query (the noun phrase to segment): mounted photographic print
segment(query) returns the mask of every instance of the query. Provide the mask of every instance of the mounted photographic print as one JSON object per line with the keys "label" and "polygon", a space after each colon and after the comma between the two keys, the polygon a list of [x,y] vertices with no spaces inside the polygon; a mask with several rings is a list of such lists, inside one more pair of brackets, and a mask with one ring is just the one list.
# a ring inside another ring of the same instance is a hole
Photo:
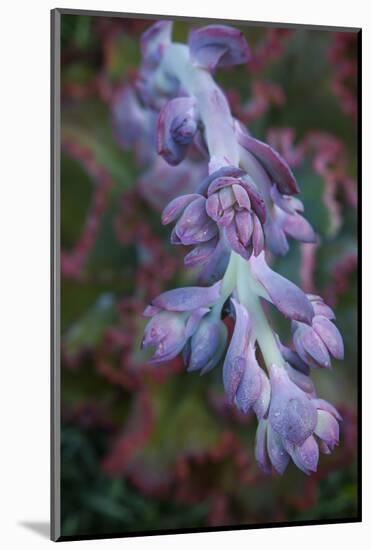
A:
{"label": "mounted photographic print", "polygon": [[52,539],[64,540],[360,521],[360,513],[358,318],[357,252],[359,179],[360,29],[140,15],[59,9],[52,12],[52,226],[53,255],[52,314]]}

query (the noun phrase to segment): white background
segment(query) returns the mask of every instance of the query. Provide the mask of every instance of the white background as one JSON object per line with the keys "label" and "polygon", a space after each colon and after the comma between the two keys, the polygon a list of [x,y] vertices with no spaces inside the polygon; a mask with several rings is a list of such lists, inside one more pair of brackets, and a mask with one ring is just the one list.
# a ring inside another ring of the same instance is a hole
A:
{"label": "white background", "polygon": [[[58,6],[47,0],[8,2],[1,6],[1,76],[0,99],[1,179],[0,223],[1,247],[0,293],[1,321],[1,382],[0,405],[1,409],[0,498],[0,543],[3,548],[33,549],[55,544],[23,525],[28,522],[47,522],[49,518],[49,216],[49,114],[50,8],[61,7],[196,16],[209,16],[253,20],[363,27],[364,77],[363,103],[364,119],[363,149],[364,153],[363,204],[370,204],[370,75],[370,17],[366,11],[367,1],[355,0],[346,3],[332,0],[246,2],[233,0],[223,3],[190,0],[180,3],[158,0],[154,3],[141,0],[127,2],[95,0],[61,2]],[[365,404],[364,419],[364,524],[307,527],[222,533],[182,535],[68,543],[71,547],[148,548],[152,550],[172,548],[175,543],[180,550],[191,546],[235,547],[284,548],[297,546],[301,550],[333,546],[338,550],[351,547],[364,548],[366,537],[371,541],[370,524],[370,402],[366,392],[370,390],[370,353],[365,342],[363,391]],[[365,285],[364,308],[365,339],[370,338],[370,294],[367,283],[371,278],[369,254],[370,218],[366,209],[363,232],[365,241],[364,274]]]}

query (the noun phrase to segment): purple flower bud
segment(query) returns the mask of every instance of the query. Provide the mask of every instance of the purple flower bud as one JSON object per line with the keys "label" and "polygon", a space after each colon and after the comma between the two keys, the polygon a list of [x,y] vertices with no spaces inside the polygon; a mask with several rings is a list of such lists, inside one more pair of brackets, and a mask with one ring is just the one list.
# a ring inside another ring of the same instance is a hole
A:
{"label": "purple flower bud", "polygon": [[328,412],[323,410],[317,410],[317,416],[318,418],[316,427],[314,433],[322,440],[323,440],[329,450],[332,451],[335,446],[338,445],[339,437],[339,426],[338,422],[334,416]]}
{"label": "purple flower bud", "polygon": [[267,447],[268,455],[272,465],[279,474],[282,475],[286,469],[288,465],[290,457],[286,450],[285,450],[281,436],[275,431],[269,422],[267,429]]}
{"label": "purple flower bud", "polygon": [[213,238],[218,232],[218,228],[214,221],[209,217],[206,211],[206,199],[201,196],[197,196],[197,198],[186,207],[182,215],[175,226],[175,231],[183,245],[187,245],[205,242]]}
{"label": "purple flower bud", "polygon": [[184,264],[188,267],[192,267],[205,264],[210,258],[214,252],[216,248],[218,242],[218,238],[214,236],[214,238],[204,243],[198,245],[190,252],[184,257]]}
{"label": "purple flower bud", "polygon": [[196,199],[202,196],[201,195],[195,194],[190,194],[186,195],[182,195],[174,199],[167,205],[163,211],[162,216],[162,224],[166,225],[172,222],[178,218],[182,213],[186,207]]}
{"label": "purple flower bud", "polygon": [[209,258],[207,263],[200,274],[198,279],[201,284],[209,284],[221,279],[224,275],[228,265],[231,253],[229,244],[222,230],[219,235],[219,241],[214,251]]}
{"label": "purple flower bud", "polygon": [[251,322],[247,311],[243,305],[239,304],[236,300],[232,299],[236,317],[234,330],[224,363],[223,370],[223,378],[224,386],[228,401],[232,403],[236,395],[236,393],[245,371],[247,351],[250,339],[251,329]]}
{"label": "purple flower bud", "polygon": [[156,346],[156,351],[151,360],[151,363],[158,363],[172,359],[182,351],[187,339],[185,335],[185,317],[183,313],[178,313],[163,311],[154,315],[147,325],[144,332],[144,336],[141,347],[146,348],[150,346]]}
{"label": "purple flower bud", "polygon": [[292,367],[286,362],[285,367],[284,367],[291,381],[295,384],[302,390],[309,395],[314,396],[315,394],[315,389],[313,381],[309,377],[309,376],[299,371]]}
{"label": "purple flower bud", "polygon": [[267,293],[269,300],[288,318],[310,323],[314,314],[313,307],[303,291],[291,282],[269,268],[265,261],[263,253],[256,257],[252,258],[250,264],[254,276],[263,287]]}
{"label": "purple flower bud", "polygon": [[303,204],[298,198],[281,194],[278,189],[276,184],[273,184],[271,188],[270,193],[272,200],[280,209],[289,214],[294,214],[298,212],[302,213],[304,210]]}
{"label": "purple flower bud", "polygon": [[312,400],[317,409],[320,410],[326,411],[339,421],[343,420],[341,416],[334,406],[322,399],[316,398]]}
{"label": "purple flower bud", "polygon": [[194,98],[186,97],[179,97],[169,101],[161,110],[159,115],[157,129],[157,152],[172,166],[179,164],[185,158],[189,146],[193,140],[198,128],[198,123],[197,102]]}
{"label": "purple flower bud", "polygon": [[319,458],[319,450],[317,442],[313,436],[309,436],[301,445],[294,446],[290,454],[291,457],[298,468],[308,475],[312,472],[316,472]]}
{"label": "purple flower bud", "polygon": [[161,59],[164,49],[171,43],[172,27],[172,21],[164,21],[158,21],[151,26],[141,35],[140,44],[142,54],[145,60],[149,63],[157,64]]}
{"label": "purple flower bud", "polygon": [[241,130],[240,126],[236,126],[236,130],[237,138],[241,146],[250,152],[261,164],[270,178],[272,182],[276,184],[279,191],[284,194],[289,195],[294,194],[299,192],[299,188],[292,172],[285,160],[271,147],[265,143],[253,138]]}
{"label": "purple flower bud", "polygon": [[245,171],[239,168],[232,165],[226,165],[213,172],[203,180],[200,183],[197,188],[197,193],[202,194],[206,194],[210,185],[215,179],[223,177],[228,177],[239,178],[242,176],[247,175]]}
{"label": "purple flower bud", "polygon": [[209,315],[201,320],[196,331],[191,339],[190,346],[190,355],[188,363],[189,364],[188,371],[193,371],[200,370],[202,374],[206,373],[218,364],[224,352],[227,339],[227,330],[224,324],[220,319],[216,319]]}
{"label": "purple flower bud", "polygon": [[163,293],[154,299],[152,303],[154,306],[169,311],[175,311],[180,312],[196,310],[201,307],[210,306],[216,302],[220,295],[221,280],[209,287],[189,287],[170,290]]}
{"label": "purple flower bud", "polygon": [[272,395],[269,413],[269,421],[273,429],[284,439],[296,445],[301,445],[309,436],[313,434],[317,421],[317,412],[315,407],[308,396],[290,380],[289,376],[284,368],[271,365],[271,383]]}
{"label": "purple flower bud", "polygon": [[313,329],[320,337],[332,355],[337,359],[342,360],[344,357],[344,348],[342,336],[337,328],[326,316],[317,315],[313,318],[312,325]]}
{"label": "purple flower bud", "polygon": [[255,457],[259,467],[264,473],[269,474],[271,471],[271,466],[267,450],[267,437],[268,421],[264,419],[260,419],[258,425],[256,434],[255,449]]}
{"label": "purple flower bud", "polygon": [[295,348],[301,359],[311,367],[318,367],[329,368],[331,365],[330,357],[326,346],[322,340],[312,327],[301,323],[296,323],[292,325],[294,330],[293,337],[293,341]]}
{"label": "purple flower bud", "polygon": [[194,65],[210,70],[214,69],[218,66],[222,67],[227,66],[245,63],[250,60],[250,50],[242,32],[237,29],[223,25],[211,25],[197,29],[191,31],[188,41],[190,49],[191,60]]}
{"label": "purple flower bud", "polygon": [[335,315],[333,311],[324,301],[320,296],[311,294],[307,294],[308,299],[311,301],[314,310],[315,316],[320,315],[325,317],[330,320],[334,320],[335,319]]}
{"label": "purple flower bud", "polygon": [[237,407],[245,413],[246,413],[253,407],[259,396],[262,388],[262,378],[260,372],[261,370],[255,356],[255,350],[249,342],[245,357],[244,370],[236,392],[235,401]]}
{"label": "purple flower bud", "polygon": [[258,397],[253,406],[254,411],[258,419],[265,418],[267,414],[270,402],[271,394],[271,386],[268,378],[264,371],[260,369],[261,388],[260,393]]}
{"label": "purple flower bud", "polygon": [[206,307],[200,307],[193,311],[186,321],[185,330],[185,337],[190,338],[196,331],[202,318],[208,313],[210,312],[210,308]]}

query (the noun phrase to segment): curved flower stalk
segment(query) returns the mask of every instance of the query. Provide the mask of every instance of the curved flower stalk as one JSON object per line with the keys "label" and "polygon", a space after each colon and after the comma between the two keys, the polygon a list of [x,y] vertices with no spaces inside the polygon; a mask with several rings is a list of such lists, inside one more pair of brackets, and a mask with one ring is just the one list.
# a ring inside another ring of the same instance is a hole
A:
{"label": "curved flower stalk", "polygon": [[[239,30],[221,25],[213,25],[191,31],[187,45],[171,42],[171,21],[160,21],[145,32],[142,41],[143,62],[140,69],[139,86],[143,103],[157,116],[157,152],[171,167],[185,164],[193,146],[204,154],[208,162],[208,176],[197,183],[191,193],[181,193],[164,208],[162,215],[163,224],[175,223],[170,242],[192,247],[184,259],[186,266],[201,266],[200,281],[204,286],[174,289],[157,296],[143,313],[150,318],[144,333],[143,347],[155,346],[152,362],[159,363],[181,354],[189,371],[207,372],[223,361],[222,376],[227,399],[245,413],[253,411],[257,417],[256,459],[266,473],[272,468],[282,475],[290,460],[307,475],[317,469],[319,452],[330,453],[339,440],[339,415],[334,407],[317,396],[310,374],[311,368],[330,367],[330,355],[339,360],[344,355],[341,335],[333,323],[334,314],[319,296],[307,295],[297,286],[270,268],[265,259],[265,250],[282,255],[288,251],[289,237],[304,242],[315,242],[315,232],[303,215],[304,205],[294,196],[300,191],[295,176],[283,158],[268,145],[251,136],[238,120],[233,119],[226,97],[211,75],[217,68],[247,62],[252,55],[243,35]],[[292,323],[293,343],[283,345],[268,320],[264,302],[270,304]],[[233,333],[229,341],[223,318],[226,314],[234,320]]]}

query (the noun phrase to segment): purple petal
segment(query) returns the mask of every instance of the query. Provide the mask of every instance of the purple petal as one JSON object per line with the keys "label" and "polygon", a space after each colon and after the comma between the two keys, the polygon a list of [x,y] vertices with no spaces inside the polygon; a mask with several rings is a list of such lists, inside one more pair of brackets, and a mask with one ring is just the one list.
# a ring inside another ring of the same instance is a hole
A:
{"label": "purple petal", "polygon": [[308,325],[301,324],[296,329],[293,335],[293,341],[295,348],[302,360],[311,366],[315,367],[319,366],[325,368],[329,368],[331,365],[330,357],[326,347],[322,340],[314,330]]}
{"label": "purple petal", "polygon": [[239,239],[244,247],[248,245],[250,241],[254,227],[253,219],[251,213],[244,211],[242,211],[237,213],[235,217],[235,221]]}
{"label": "purple petal", "polygon": [[209,306],[216,302],[220,295],[221,282],[219,281],[210,287],[191,287],[174,289],[164,292],[153,300],[153,305],[162,309],[170,311],[191,311],[201,307]]}
{"label": "purple petal", "polygon": [[197,131],[196,101],[194,98],[186,97],[178,97],[167,102],[161,110],[159,114],[157,126],[157,152],[172,166],[179,164],[183,160],[187,153],[188,147]]}
{"label": "purple petal", "polygon": [[294,214],[297,212],[303,212],[304,208],[303,203],[298,199],[290,196],[282,195],[278,190],[276,184],[273,184],[271,188],[270,193],[272,199],[275,204],[284,211],[289,214]]}
{"label": "purple petal", "polygon": [[182,243],[186,245],[200,242],[204,242],[215,236],[218,230],[216,224],[211,220],[207,214],[205,206],[206,200],[204,197],[200,196],[187,206],[175,227],[177,234]]}
{"label": "purple petal", "polygon": [[313,436],[311,436],[306,439],[302,445],[295,447],[291,456],[297,467],[301,469],[304,473],[309,474],[316,471],[317,469],[319,457],[319,450],[318,445]]}
{"label": "purple petal", "polygon": [[271,470],[269,459],[267,451],[267,428],[268,424],[267,420],[263,419],[259,421],[257,430],[256,434],[255,451],[255,457],[259,467],[264,473],[269,474]]}
{"label": "purple petal", "polygon": [[339,331],[335,325],[327,318],[323,316],[317,315],[313,318],[313,328],[320,337],[325,344],[332,355],[337,359],[342,360],[344,357],[344,346],[342,337]]}
{"label": "purple petal", "polygon": [[253,242],[254,255],[257,256],[261,253],[264,248],[264,235],[262,226],[257,216],[255,215],[253,216],[254,226],[252,242]]}
{"label": "purple petal", "polygon": [[229,402],[233,402],[238,387],[241,381],[246,365],[246,352],[250,337],[251,327],[249,316],[245,308],[235,300],[232,300],[236,315],[236,319],[233,333],[225,359],[223,369],[223,379],[225,391]]}
{"label": "purple petal", "polygon": [[237,135],[239,143],[253,155],[258,159],[272,180],[277,186],[281,193],[289,195],[294,194],[299,192],[299,188],[292,172],[285,160],[271,147],[269,145],[254,138],[238,130]]}
{"label": "purple petal", "polygon": [[209,216],[215,221],[217,221],[218,220],[220,215],[221,207],[218,194],[213,194],[207,198],[205,206],[206,206],[206,211]]}
{"label": "purple petal", "polygon": [[339,426],[337,421],[328,411],[318,410],[317,413],[318,418],[317,423],[315,430],[315,434],[321,439],[325,442],[329,449],[331,450],[338,444],[339,438]]}
{"label": "purple petal", "polygon": [[313,306],[314,311],[315,315],[321,315],[325,317],[330,320],[334,320],[335,319],[335,315],[333,311],[324,301],[320,296],[309,294],[307,294],[308,299],[310,300]]}
{"label": "purple petal", "polygon": [[269,248],[274,255],[282,256],[286,255],[289,249],[289,245],[284,231],[276,224],[274,224],[272,220],[268,220],[264,227],[265,240]]}
{"label": "purple petal", "polygon": [[215,366],[219,361],[223,353],[227,339],[227,330],[223,322],[217,319],[207,316],[200,323],[196,331],[191,340],[191,354],[188,371],[203,370],[209,370]]}
{"label": "purple petal", "polygon": [[170,312],[162,311],[153,317],[146,326],[142,343],[142,347],[146,348],[150,346],[157,346],[156,351],[150,362],[155,363],[163,362],[172,359],[181,352],[186,342],[184,318],[181,315]]}
{"label": "purple petal", "polygon": [[336,408],[325,400],[316,398],[317,399],[313,399],[313,402],[317,409],[326,411],[336,418],[339,421],[343,420],[342,419],[341,415],[339,413]]}
{"label": "purple petal", "polygon": [[185,329],[185,334],[186,338],[188,338],[192,336],[196,330],[198,326],[200,321],[210,310],[210,308],[202,307],[201,307],[192,312],[192,313],[186,322]]}
{"label": "purple petal", "polygon": [[271,462],[276,471],[282,476],[288,465],[289,461],[289,455],[286,451],[283,445],[282,440],[279,434],[275,432],[271,425],[268,423],[267,436],[267,445],[268,455]]}
{"label": "purple petal", "polygon": [[170,239],[171,244],[176,245],[181,245],[183,244],[179,238],[176,232],[176,227],[174,227],[171,232]]}
{"label": "purple petal", "polygon": [[152,317],[161,311],[161,309],[153,306],[152,305],[148,305],[143,312],[142,316],[143,315],[145,317]]}
{"label": "purple petal", "polygon": [[197,188],[197,193],[206,194],[210,185],[215,179],[227,177],[238,178],[247,173],[239,168],[232,165],[227,165],[217,170],[211,174],[203,180],[201,182]]}
{"label": "purple petal", "polygon": [[149,60],[154,61],[159,61],[165,47],[170,44],[172,31],[172,21],[158,21],[150,27],[141,35],[140,44],[142,55]]}
{"label": "purple petal", "polygon": [[190,51],[191,60],[194,65],[211,70],[218,66],[222,67],[239,64],[246,63],[251,57],[249,48],[242,32],[235,28],[223,25],[211,25],[197,29],[191,31],[188,40]]}
{"label": "purple petal", "polygon": [[306,219],[302,216],[298,214],[293,215],[287,215],[284,220],[283,227],[285,232],[293,238],[299,241],[307,243],[313,243],[317,242],[317,237],[312,227]]}
{"label": "purple petal", "polygon": [[219,193],[219,198],[221,206],[224,210],[226,210],[233,206],[235,202],[235,195],[230,187],[226,187],[226,188],[221,189]]}
{"label": "purple petal", "polygon": [[259,218],[262,224],[264,224],[266,220],[266,208],[264,200],[261,194],[254,184],[252,180],[247,175],[238,182],[247,192],[249,196],[251,202],[252,208],[256,214]]}
{"label": "purple petal", "polygon": [[261,386],[261,390],[259,395],[253,407],[255,413],[259,420],[266,416],[270,402],[271,394],[271,386],[268,378],[264,371],[260,369]]}
{"label": "purple petal", "polygon": [[228,265],[231,251],[230,247],[228,242],[224,236],[223,231],[219,235],[219,241],[214,251],[210,257],[205,267],[199,276],[199,282],[205,284],[209,284],[213,282],[221,279],[224,275]]}
{"label": "purple petal", "polygon": [[210,184],[207,191],[207,195],[210,197],[213,194],[217,192],[222,189],[230,187],[239,182],[237,178],[226,176],[222,177],[219,177],[213,180]]}
{"label": "purple petal", "polygon": [[289,376],[290,380],[306,393],[311,394],[309,395],[314,395],[315,391],[314,383],[308,376],[297,370],[293,368],[288,364],[285,364],[285,368]]}
{"label": "purple petal", "polygon": [[246,413],[252,408],[259,396],[261,389],[261,385],[262,383],[260,373],[260,369],[255,356],[255,351],[250,343],[246,356],[245,369],[236,393],[236,404],[239,409]]}
{"label": "purple petal", "polygon": [[303,443],[314,431],[317,421],[317,412],[315,407],[307,395],[290,380],[288,374],[284,368],[271,365],[271,385],[272,395],[269,413],[269,420],[273,429],[283,437],[294,444],[299,445]]}
{"label": "purple petal", "polygon": [[243,242],[240,239],[239,233],[234,219],[225,229],[227,238],[232,249],[243,257],[247,260],[249,260],[251,256],[252,252],[252,245],[244,246]]}
{"label": "purple petal", "polygon": [[270,299],[279,310],[288,318],[310,323],[314,315],[313,308],[305,293],[290,281],[280,275],[269,268],[264,259],[264,254],[261,254],[257,257],[253,257],[250,264],[255,277],[262,285],[266,291]]}
{"label": "purple petal", "polygon": [[251,202],[248,194],[246,190],[241,185],[235,184],[232,187],[235,198],[240,208],[245,208],[243,209],[250,210],[251,208]]}
{"label": "purple petal", "polygon": [[184,195],[177,197],[170,202],[165,208],[162,214],[162,224],[166,225],[170,223],[180,216],[180,215],[186,207],[196,199],[202,197],[197,194],[187,194],[189,195]]}
{"label": "purple petal", "polygon": [[190,252],[184,257],[184,264],[188,267],[192,267],[196,266],[201,265],[208,261],[208,260],[215,250],[218,240],[216,237],[204,243],[198,245]]}

